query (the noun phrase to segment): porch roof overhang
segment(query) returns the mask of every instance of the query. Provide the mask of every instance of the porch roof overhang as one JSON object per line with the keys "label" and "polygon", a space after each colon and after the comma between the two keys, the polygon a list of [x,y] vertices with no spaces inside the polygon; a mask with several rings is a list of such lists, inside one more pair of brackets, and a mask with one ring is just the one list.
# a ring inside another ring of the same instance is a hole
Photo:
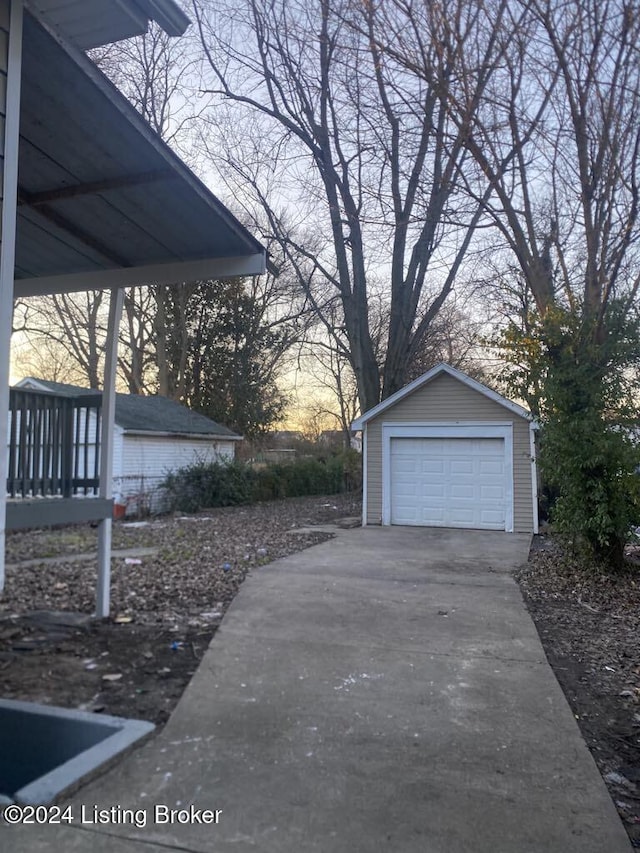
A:
{"label": "porch roof overhang", "polygon": [[[18,199],[14,294],[16,298],[60,292],[259,274],[265,271],[266,253],[262,246],[158,137],[121,94],[80,50],[68,42],[44,14],[39,20],[27,12],[24,22],[23,58],[18,177]],[[168,8],[174,4],[158,0],[118,1],[118,5]],[[38,0],[37,6],[56,6],[48,0]]]}
{"label": "porch roof overhang", "polygon": [[183,35],[189,24],[189,18],[173,0],[26,0],[26,5],[39,17],[44,19],[72,43],[83,50],[142,34],[147,31],[149,20],[155,21],[171,36]]}

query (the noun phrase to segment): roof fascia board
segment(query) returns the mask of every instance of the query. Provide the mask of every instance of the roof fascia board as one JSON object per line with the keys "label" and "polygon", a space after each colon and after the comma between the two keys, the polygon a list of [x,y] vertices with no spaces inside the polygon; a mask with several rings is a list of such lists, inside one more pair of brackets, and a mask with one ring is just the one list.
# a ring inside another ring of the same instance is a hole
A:
{"label": "roof fascia board", "polygon": [[239,221],[181,160],[144,120],[129,101],[117,88],[84,53],[66,40],[58,32],[39,16],[35,16],[39,23],[78,67],[79,72],[89,78],[93,84],[111,103],[128,123],[135,127],[137,131],[145,140],[168,164],[206,203],[210,207],[216,210],[221,219],[256,252],[264,251],[264,247],[255,239]]}
{"label": "roof fascia board", "polygon": [[229,435],[217,433],[191,433],[183,430],[169,431],[146,430],[139,428],[135,428],[131,429],[122,427],[123,435],[136,435],[154,437],[178,437],[188,439],[214,441],[242,441],[243,437],[235,434]]}
{"label": "roof fascia board", "polygon": [[191,23],[190,18],[177,5],[173,0],[139,0],[139,2],[147,12],[148,16],[161,26],[162,29],[170,36],[182,36]]}
{"label": "roof fascia board", "polygon": [[134,24],[141,29],[143,33],[147,31],[149,20],[149,15],[142,10],[138,4],[129,0],[115,0],[115,6],[120,10],[121,14],[134,21]]}
{"label": "roof fascia board", "polygon": [[15,298],[138,286],[142,284],[156,285],[173,284],[180,282],[202,281],[264,274],[266,267],[265,251],[244,257],[218,258],[141,266],[63,275],[19,279],[15,281]]}
{"label": "roof fascia board", "polygon": [[365,424],[443,373],[447,374],[526,420],[531,420],[531,414],[523,407],[509,400],[486,386],[447,364],[441,363],[413,381],[353,421],[351,427],[352,431],[362,430]]}
{"label": "roof fascia board", "polygon": [[16,388],[36,391],[47,394],[56,394],[57,392],[53,391],[39,380],[28,377],[25,377],[12,385],[11,387]]}

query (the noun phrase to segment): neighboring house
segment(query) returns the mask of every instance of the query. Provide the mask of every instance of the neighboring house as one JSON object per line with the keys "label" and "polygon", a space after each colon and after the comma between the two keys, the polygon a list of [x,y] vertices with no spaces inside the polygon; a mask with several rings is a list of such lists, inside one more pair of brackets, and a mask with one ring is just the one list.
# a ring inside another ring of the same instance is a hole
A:
{"label": "neighboring house", "polygon": [[471,528],[532,533],[538,531],[537,485],[534,432],[536,425],[528,411],[449,365],[440,364],[388,398],[353,422],[351,430],[363,432],[363,524],[372,524]]}
{"label": "neighboring house", "polygon": [[[234,459],[236,444],[243,439],[226,427],[169,399],[158,396],[143,396],[117,393],[116,397],[113,457],[113,485],[116,504],[126,504],[130,510],[159,510],[162,505],[162,497],[158,488],[168,472],[202,461],[230,461]],[[16,387],[48,392],[71,397],[94,396],[96,391],[72,385],[28,377],[17,383]],[[90,423],[85,433],[84,423],[78,433],[84,451],[85,442],[90,446],[86,465],[89,470],[93,467],[95,456],[95,423]]]}

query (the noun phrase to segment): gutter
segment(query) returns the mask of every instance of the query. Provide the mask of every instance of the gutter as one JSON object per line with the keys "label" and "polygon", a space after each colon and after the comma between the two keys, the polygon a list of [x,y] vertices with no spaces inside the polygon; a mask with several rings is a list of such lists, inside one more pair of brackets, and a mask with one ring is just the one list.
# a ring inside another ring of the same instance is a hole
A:
{"label": "gutter", "polygon": [[211,440],[242,441],[244,436],[209,433],[199,433],[158,431],[138,429],[126,429],[121,427],[124,435],[133,435],[170,438],[183,438],[201,440]]}

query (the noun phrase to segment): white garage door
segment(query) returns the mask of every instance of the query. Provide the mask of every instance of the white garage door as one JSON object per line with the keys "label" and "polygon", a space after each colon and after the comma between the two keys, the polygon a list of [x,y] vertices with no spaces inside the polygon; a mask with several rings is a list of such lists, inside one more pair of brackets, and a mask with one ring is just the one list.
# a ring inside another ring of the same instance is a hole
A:
{"label": "white garage door", "polygon": [[505,455],[504,438],[391,438],[391,468],[390,499],[392,524],[492,529],[504,530],[506,522],[507,493],[505,471]]}

